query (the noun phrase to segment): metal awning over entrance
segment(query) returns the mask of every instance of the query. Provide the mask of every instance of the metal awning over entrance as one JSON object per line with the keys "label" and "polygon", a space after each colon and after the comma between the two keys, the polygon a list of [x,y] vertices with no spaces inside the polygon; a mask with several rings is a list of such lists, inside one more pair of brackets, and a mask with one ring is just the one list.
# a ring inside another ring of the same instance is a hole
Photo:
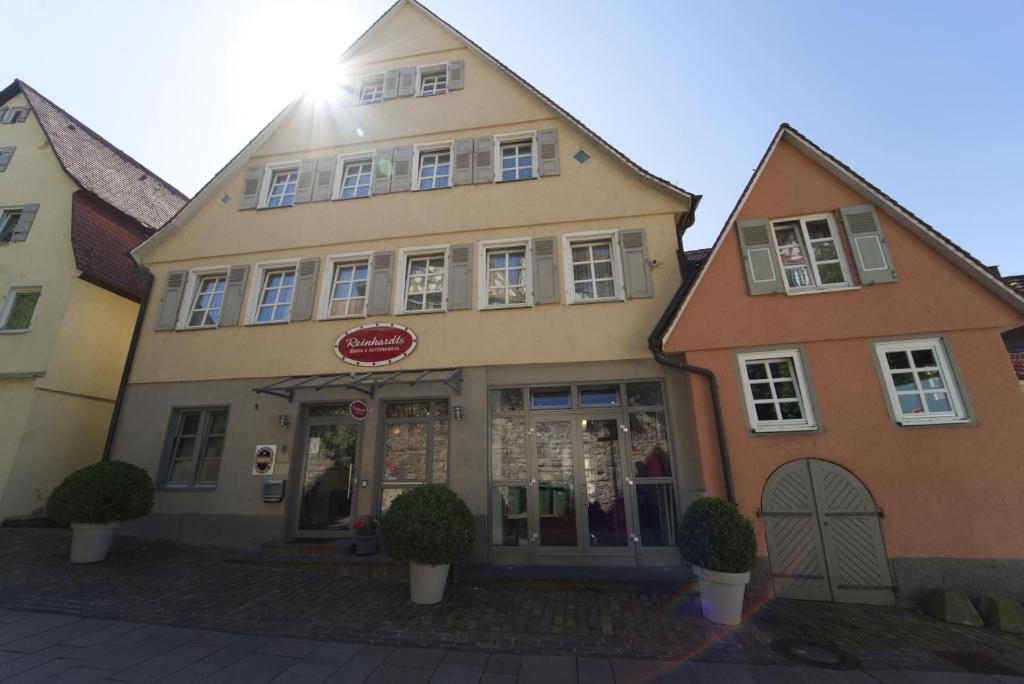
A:
{"label": "metal awning over entrance", "polygon": [[377,388],[392,385],[413,386],[428,383],[441,383],[460,395],[463,380],[461,368],[354,372],[331,374],[291,376],[283,378],[265,386],[254,388],[254,392],[267,394],[293,400],[295,391],[299,389],[312,389],[316,391],[328,388],[345,388],[355,390],[373,398]]}

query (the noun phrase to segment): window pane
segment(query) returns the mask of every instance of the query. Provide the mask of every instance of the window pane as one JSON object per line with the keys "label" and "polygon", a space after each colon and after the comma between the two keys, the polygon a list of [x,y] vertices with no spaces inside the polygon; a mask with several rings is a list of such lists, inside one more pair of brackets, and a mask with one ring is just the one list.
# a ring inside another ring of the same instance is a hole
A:
{"label": "window pane", "polygon": [[447,483],[448,479],[449,443],[449,421],[441,419],[433,423],[433,445],[431,483]]}
{"label": "window pane", "polygon": [[915,367],[919,368],[926,367],[933,367],[937,366],[933,350],[929,349],[922,349],[918,350],[912,350],[911,354]]}
{"label": "window pane", "polygon": [[173,461],[171,470],[167,480],[169,484],[190,484],[191,472],[191,460]]}
{"label": "window pane", "polygon": [[927,371],[919,372],[918,375],[922,389],[941,389],[945,387],[941,377],[941,373],[937,370],[933,370],[931,371]]}
{"label": "window pane", "polygon": [[777,398],[786,399],[796,398],[797,395],[794,383],[790,382],[779,382],[774,384]]}
{"label": "window pane", "polygon": [[834,242],[830,241],[826,242],[818,243],[814,245],[814,255],[816,260],[821,261],[829,261],[838,259],[838,256]]}
{"label": "window pane", "polygon": [[632,469],[637,477],[671,477],[671,459],[669,455],[666,419],[664,411],[630,412],[629,419]]}
{"label": "window pane", "polygon": [[314,405],[309,408],[309,418],[321,417],[349,416],[349,403],[342,404]]}
{"label": "window pane", "polygon": [[748,378],[752,380],[759,380],[768,378],[767,368],[765,363],[761,362],[755,362],[746,364]]}
{"label": "window pane", "polygon": [[843,273],[842,268],[839,263],[830,263],[828,264],[822,264],[818,266],[819,276],[823,285],[845,283],[845,277]]}
{"label": "window pane", "polygon": [[492,479],[497,480],[527,480],[526,426],[524,417],[500,417],[496,416],[491,419],[491,457]]}
{"label": "window pane", "polygon": [[40,296],[40,292],[17,292],[14,296],[14,300],[11,306],[10,311],[3,326],[3,330],[24,330],[29,328],[38,301]]}
{"label": "window pane", "polygon": [[580,407],[597,406],[616,406],[620,405],[619,394],[619,388],[616,386],[609,386],[605,387],[584,387],[579,390]]}
{"label": "window pane", "polygon": [[901,369],[910,368],[909,360],[906,351],[897,351],[895,352],[887,352],[885,355],[887,363],[890,369]]}
{"label": "window pane", "polygon": [[430,415],[430,403],[422,400],[417,402],[404,402],[388,403],[386,406],[386,418],[407,418],[426,417]]}
{"label": "window pane", "polygon": [[919,394],[907,394],[899,396],[900,409],[903,414],[919,414],[924,412],[924,408]]}
{"label": "window pane", "polygon": [[531,409],[558,409],[571,407],[571,398],[569,388],[546,388],[544,389],[535,389],[531,390]]}
{"label": "window pane", "polygon": [[520,388],[513,388],[511,389],[500,389],[492,390],[492,401],[494,406],[494,410],[500,412],[519,412],[524,410],[523,390]]}
{"label": "window pane", "polygon": [[622,547],[628,544],[624,491],[620,470],[620,449],[618,420],[612,418],[585,420],[582,432],[583,460],[584,464],[589,541],[591,546]]}
{"label": "window pane", "polygon": [[771,387],[770,383],[759,383],[751,384],[751,391],[752,397],[756,400],[764,400],[773,398]]}
{"label": "window pane", "polygon": [[915,390],[917,389],[913,373],[896,373],[892,375],[895,388],[900,391]]}
{"label": "window pane", "polygon": [[385,442],[384,479],[390,481],[408,481],[425,482],[427,474],[426,468],[427,458],[427,426],[423,423],[411,423],[409,424],[392,424],[387,427]]}
{"label": "window pane", "polygon": [[641,542],[643,546],[671,546],[675,545],[674,532],[676,525],[676,516],[675,503],[671,484],[642,484],[636,486],[636,494]]}
{"label": "window pane", "polygon": [[221,458],[215,459],[206,459],[201,463],[197,477],[197,483],[210,484],[215,484],[218,479]]}
{"label": "window pane", "polygon": [[950,412],[952,409],[947,393],[943,392],[932,392],[924,394],[927,406],[929,412]]}
{"label": "window pane", "polygon": [[528,543],[527,490],[525,486],[493,487],[491,501],[492,505],[491,514],[492,527],[491,540],[492,544],[497,546],[526,547]]}
{"label": "window pane", "polygon": [[774,361],[769,363],[772,378],[789,378],[792,374],[790,361],[786,360]]}
{"label": "window pane", "polygon": [[779,407],[781,414],[781,418],[784,420],[801,420],[803,417],[799,402],[780,402]]}
{"label": "window pane", "polygon": [[394,500],[403,493],[410,490],[406,487],[398,488],[392,488],[390,487],[382,489],[381,498],[381,513],[386,512]]}
{"label": "window pane", "polygon": [[778,420],[778,416],[774,404],[757,404],[755,407],[756,416],[759,421],[771,421]]}
{"label": "window pane", "polygon": [[661,382],[650,382],[630,383],[626,385],[627,399],[627,403],[630,407],[639,406],[659,406],[663,405]]}

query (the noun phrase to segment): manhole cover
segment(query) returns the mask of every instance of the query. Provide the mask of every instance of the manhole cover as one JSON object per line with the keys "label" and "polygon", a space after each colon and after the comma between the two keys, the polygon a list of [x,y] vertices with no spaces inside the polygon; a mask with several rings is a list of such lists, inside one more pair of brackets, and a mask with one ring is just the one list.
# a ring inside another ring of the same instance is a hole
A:
{"label": "manhole cover", "polygon": [[774,651],[800,663],[830,669],[846,670],[859,668],[859,662],[853,657],[831,644],[800,639],[785,638],[772,641],[769,645]]}

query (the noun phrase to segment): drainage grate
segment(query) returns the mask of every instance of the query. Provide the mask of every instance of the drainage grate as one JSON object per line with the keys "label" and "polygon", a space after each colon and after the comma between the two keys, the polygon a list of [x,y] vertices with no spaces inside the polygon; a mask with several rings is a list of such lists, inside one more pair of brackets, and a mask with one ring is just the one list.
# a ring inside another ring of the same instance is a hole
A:
{"label": "drainage grate", "polygon": [[930,653],[946,661],[972,673],[995,675],[1006,675],[1010,676],[1021,675],[1021,673],[1006,666],[983,653],[959,651],[945,651],[937,650]]}
{"label": "drainage grate", "polygon": [[770,647],[775,651],[799,663],[823,668],[839,670],[848,670],[857,669],[860,665],[859,661],[832,644],[792,638],[772,640]]}

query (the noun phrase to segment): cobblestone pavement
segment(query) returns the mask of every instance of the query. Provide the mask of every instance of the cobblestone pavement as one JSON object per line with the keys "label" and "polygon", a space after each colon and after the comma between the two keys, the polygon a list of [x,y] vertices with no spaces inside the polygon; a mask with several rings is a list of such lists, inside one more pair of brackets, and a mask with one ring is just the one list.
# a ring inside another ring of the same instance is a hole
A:
{"label": "cobblestone pavement", "polygon": [[860,662],[862,670],[986,671],[986,665],[1024,674],[1024,640],[981,629],[953,626],[904,609],[775,600],[749,607],[750,613],[739,628],[719,628],[701,618],[693,596],[455,585],[441,606],[412,606],[405,582],[342,575],[332,570],[236,563],[237,554],[224,549],[120,536],[105,563],[73,566],[66,561],[70,538],[67,532],[0,528],[0,608],[266,637],[345,642],[382,647],[417,647],[449,651],[541,656],[568,655],[604,659],[683,660],[691,662],[774,666],[794,664],[768,646],[776,638],[802,638],[834,644]]}

